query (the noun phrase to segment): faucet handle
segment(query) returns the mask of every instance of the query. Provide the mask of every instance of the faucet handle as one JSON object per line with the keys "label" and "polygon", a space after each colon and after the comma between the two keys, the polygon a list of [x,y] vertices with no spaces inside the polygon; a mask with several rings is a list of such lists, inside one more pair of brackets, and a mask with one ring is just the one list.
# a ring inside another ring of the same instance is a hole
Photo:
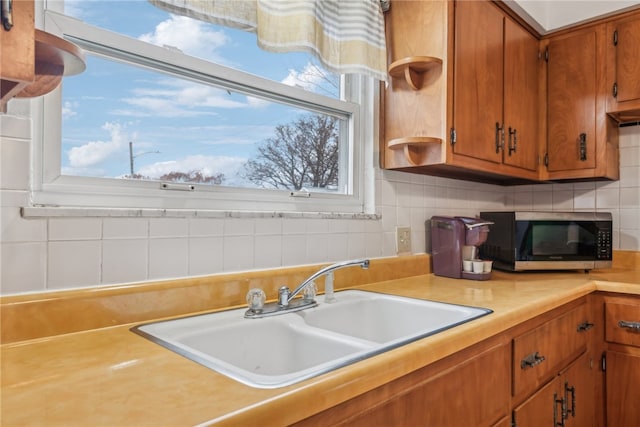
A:
{"label": "faucet handle", "polygon": [[317,285],[313,281],[307,285],[303,290],[303,300],[306,301],[312,301],[314,300],[317,293]]}
{"label": "faucet handle", "polygon": [[249,309],[254,312],[260,312],[263,308],[266,300],[266,296],[265,292],[261,289],[257,288],[253,288],[248,291],[246,295],[246,299]]}

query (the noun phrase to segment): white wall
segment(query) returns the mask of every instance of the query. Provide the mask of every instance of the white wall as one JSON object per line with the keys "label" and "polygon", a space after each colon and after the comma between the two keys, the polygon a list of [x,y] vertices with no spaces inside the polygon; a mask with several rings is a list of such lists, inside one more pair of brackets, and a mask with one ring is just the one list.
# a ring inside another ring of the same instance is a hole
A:
{"label": "white wall", "polygon": [[503,187],[390,171],[376,170],[376,209],[382,220],[271,218],[240,219],[122,218],[70,218],[22,219],[19,209],[29,203],[30,133],[31,121],[28,116],[28,101],[11,101],[9,114],[0,115],[0,294],[12,294],[122,283],[334,261],[360,257],[392,256],[395,252],[394,239],[396,225],[412,226],[413,253],[425,251],[424,221],[434,215],[476,215],[480,210],[497,209],[569,210],[605,210],[614,213],[614,249],[640,251],[640,126],[622,128],[620,133],[621,155],[621,178],[620,182],[539,185]]}

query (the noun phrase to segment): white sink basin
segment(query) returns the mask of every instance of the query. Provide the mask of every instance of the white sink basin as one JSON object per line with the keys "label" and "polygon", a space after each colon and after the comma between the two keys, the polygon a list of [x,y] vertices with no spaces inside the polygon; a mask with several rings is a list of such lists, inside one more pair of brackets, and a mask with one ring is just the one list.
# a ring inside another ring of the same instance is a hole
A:
{"label": "white sink basin", "polygon": [[478,314],[487,314],[486,310],[477,308],[402,297],[364,291],[350,290],[339,293],[339,303],[321,305],[322,306],[299,312],[308,325],[382,344],[390,344],[404,341],[413,337],[422,337],[457,325],[478,317]]}
{"label": "white sink basin", "polygon": [[318,298],[319,306],[301,311],[258,319],[244,319],[245,308],[152,323],[135,327],[133,331],[188,358],[248,385],[261,388],[274,388],[292,384],[408,343],[490,313],[487,309],[455,305],[356,290],[336,292],[337,302],[330,304],[324,303],[322,296]]}

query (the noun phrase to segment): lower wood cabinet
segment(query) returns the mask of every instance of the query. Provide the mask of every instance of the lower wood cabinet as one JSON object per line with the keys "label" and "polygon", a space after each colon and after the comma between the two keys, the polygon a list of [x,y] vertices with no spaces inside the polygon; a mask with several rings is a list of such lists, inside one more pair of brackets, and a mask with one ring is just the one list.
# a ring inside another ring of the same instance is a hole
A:
{"label": "lower wood cabinet", "polygon": [[[442,427],[450,426],[499,427],[593,427],[606,425],[612,427],[640,427],[640,407],[638,397],[640,378],[640,297],[608,294],[594,294],[550,311],[437,362],[299,422],[297,426],[419,426]],[[606,361],[606,373],[602,370],[601,353]]]}
{"label": "lower wood cabinet", "polygon": [[595,387],[592,380],[594,367],[591,359],[587,353],[583,353],[581,356],[524,402],[514,409],[513,422],[516,427],[565,426],[588,427],[596,425]]}
{"label": "lower wood cabinet", "polygon": [[606,416],[607,426],[614,427],[635,427],[640,426],[640,397],[639,393],[640,381],[640,297],[604,296],[606,350],[604,356],[604,360],[606,384]]}
{"label": "lower wood cabinet", "polygon": [[444,427],[477,426],[494,426],[509,415],[510,375],[511,348],[507,341],[481,350],[467,349],[450,357],[314,416],[302,421],[296,425],[330,426],[434,426]]}

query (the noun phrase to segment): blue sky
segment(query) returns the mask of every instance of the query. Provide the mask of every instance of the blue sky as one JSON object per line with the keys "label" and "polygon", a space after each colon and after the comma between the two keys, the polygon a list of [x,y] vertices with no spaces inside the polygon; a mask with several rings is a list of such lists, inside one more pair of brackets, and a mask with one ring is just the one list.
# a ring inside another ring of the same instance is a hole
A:
{"label": "blue sky", "polygon": [[[205,174],[225,173],[225,185],[249,185],[236,175],[246,160],[255,153],[255,144],[272,136],[275,125],[289,123],[304,112],[220,89],[198,84],[87,55],[87,70],[79,75],[66,78],[63,83],[63,139],[62,160],[63,174],[105,177],[120,177],[129,173],[129,141],[133,141],[135,172],[154,178],[171,171],[202,170]],[[123,1],[84,1],[65,2],[65,12],[90,24],[158,45],[174,46],[186,53],[291,85],[304,85],[309,79],[314,80],[309,55],[301,53],[276,54],[263,51],[258,48],[253,34],[213,25],[168,13],[151,5],[145,0]]]}

